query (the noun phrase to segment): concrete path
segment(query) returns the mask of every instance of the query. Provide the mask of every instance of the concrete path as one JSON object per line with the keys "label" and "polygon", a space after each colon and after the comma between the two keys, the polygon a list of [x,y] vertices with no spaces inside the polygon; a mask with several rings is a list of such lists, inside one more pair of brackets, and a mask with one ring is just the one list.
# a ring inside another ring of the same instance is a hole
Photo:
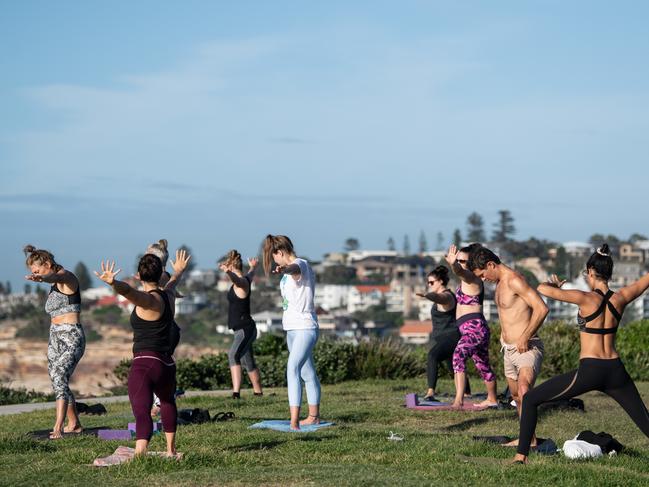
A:
{"label": "concrete path", "polygon": [[[45,402],[43,403],[33,403],[19,404],[0,406],[0,416],[30,412],[40,410],[55,409],[55,402]],[[121,396],[113,396],[79,399],[79,402],[83,402],[89,404],[100,403],[104,404],[122,402],[128,402],[128,395]],[[206,396],[229,396],[232,392],[228,390],[220,390],[216,391],[189,391],[185,392],[184,397]],[[248,394],[252,396],[252,392],[245,391],[242,393],[244,399]],[[271,392],[269,388],[268,393]]]}

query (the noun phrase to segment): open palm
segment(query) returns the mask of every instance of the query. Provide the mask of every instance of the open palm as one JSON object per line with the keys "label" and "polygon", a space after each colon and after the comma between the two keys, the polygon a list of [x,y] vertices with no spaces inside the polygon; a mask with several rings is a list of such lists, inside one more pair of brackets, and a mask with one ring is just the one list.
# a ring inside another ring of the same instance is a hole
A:
{"label": "open palm", "polygon": [[115,271],[115,261],[110,262],[111,261],[101,261],[101,273],[94,271],[95,275],[104,282],[112,286],[116,276],[121,272],[121,268]]}

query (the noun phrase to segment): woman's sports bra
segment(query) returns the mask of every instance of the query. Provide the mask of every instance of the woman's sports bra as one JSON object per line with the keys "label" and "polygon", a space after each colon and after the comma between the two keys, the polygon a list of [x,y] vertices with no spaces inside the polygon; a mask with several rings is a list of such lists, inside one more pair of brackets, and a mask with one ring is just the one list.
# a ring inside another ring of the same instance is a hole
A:
{"label": "woman's sports bra", "polygon": [[51,287],[45,306],[45,310],[52,318],[69,313],[80,313],[81,309],[81,296],[78,286],[77,289],[73,294],[69,295],[58,290],[56,283],[51,286]]}
{"label": "woman's sports bra", "polygon": [[[582,317],[578,311],[577,320],[580,332],[603,335],[616,333],[622,316],[609,300],[613,296],[614,292],[610,290],[605,294],[598,289],[594,290],[603,297],[601,304],[595,312],[586,317]],[[592,321],[604,313],[607,307],[617,322],[614,327],[606,328],[590,328],[585,325],[589,322]]]}
{"label": "woman's sports bra", "polygon": [[456,290],[456,300],[458,305],[482,305],[484,300],[484,287],[481,287],[480,295],[469,295],[463,292],[460,284]]}

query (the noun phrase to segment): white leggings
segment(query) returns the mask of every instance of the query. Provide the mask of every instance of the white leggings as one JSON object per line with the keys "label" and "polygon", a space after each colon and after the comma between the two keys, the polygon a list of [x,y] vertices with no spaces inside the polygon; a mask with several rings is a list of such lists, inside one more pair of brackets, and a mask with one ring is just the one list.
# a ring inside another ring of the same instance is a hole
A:
{"label": "white leggings", "polygon": [[287,368],[287,380],[288,388],[289,406],[298,408],[301,404],[302,394],[302,388],[301,379],[304,380],[307,394],[307,400],[309,405],[320,405],[320,400],[321,390],[320,383],[315,368],[313,358],[313,349],[318,339],[319,333],[317,329],[307,329],[303,330],[287,330],[287,342],[289,353]]}

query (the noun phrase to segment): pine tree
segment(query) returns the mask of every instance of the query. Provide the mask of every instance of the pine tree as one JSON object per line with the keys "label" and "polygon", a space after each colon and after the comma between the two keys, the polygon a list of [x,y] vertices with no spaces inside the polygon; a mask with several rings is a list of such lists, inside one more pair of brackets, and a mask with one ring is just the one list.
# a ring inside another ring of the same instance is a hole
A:
{"label": "pine tree", "polygon": [[509,210],[499,210],[499,221],[494,224],[494,230],[492,236],[493,241],[501,243],[509,241],[516,231],[514,223],[514,219]]}
{"label": "pine tree", "polygon": [[424,253],[428,250],[427,243],[427,241],[425,233],[422,229],[419,238],[419,252],[423,254]]}
{"label": "pine tree", "polygon": [[483,242],[487,239],[484,231],[484,224],[482,216],[476,212],[472,212],[467,218],[467,240],[470,242]]}

